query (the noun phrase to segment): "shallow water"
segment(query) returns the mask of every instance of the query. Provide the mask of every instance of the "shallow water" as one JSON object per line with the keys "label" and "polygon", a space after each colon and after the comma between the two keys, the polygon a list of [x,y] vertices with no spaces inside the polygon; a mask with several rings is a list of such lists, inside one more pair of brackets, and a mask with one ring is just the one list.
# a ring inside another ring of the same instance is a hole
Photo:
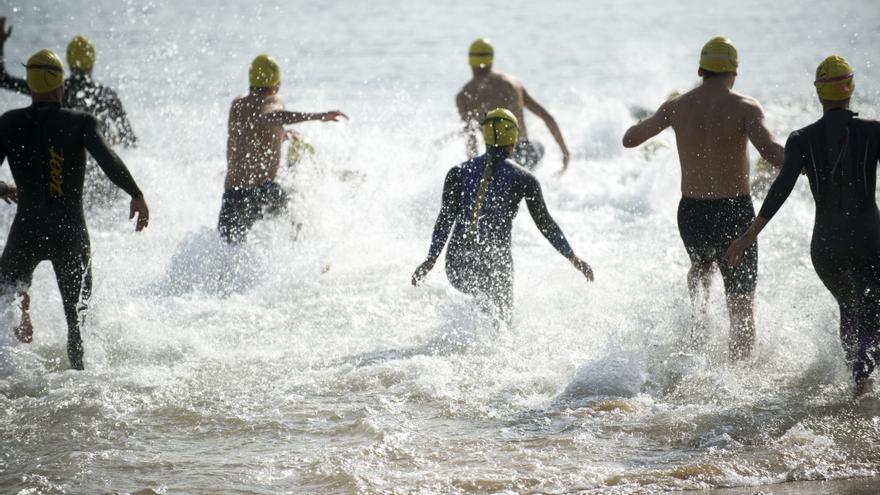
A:
{"label": "shallow water", "polygon": [[[436,2],[284,3],[216,2],[202,6],[167,1],[5,2],[0,9],[16,27],[6,49],[7,67],[20,74],[17,62],[44,45],[61,51],[75,31],[89,35],[98,44],[98,79],[118,89],[142,142],[138,149],[120,151],[145,192],[154,217],[147,233],[134,235],[124,202],[89,212],[96,286],[85,336],[86,372],[67,372],[60,299],[48,264],[37,269],[33,290],[35,342],[22,347],[0,337],[0,491],[8,493],[94,493],[151,490],[160,493],[618,493],[763,485],[797,480],[850,479],[877,475],[880,464],[880,398],[853,401],[836,334],[837,308],[813,272],[808,253],[813,207],[804,181],[762,237],[757,310],[758,340],[754,358],[740,365],[727,364],[725,313],[717,279],[706,338],[693,346],[684,275],[688,267],[675,222],[679,175],[672,134],[664,133],[644,150],[624,150],[618,145],[633,106],[654,107],[671,91],[696,84],[696,53],[707,38],[722,33],[736,41],[742,61],[736,88],[760,99],[779,138],[819,117],[810,82],[816,63],[834,51],[848,57],[857,70],[857,110],[877,119],[880,82],[874,59],[880,13],[873,3],[720,1],[710,10],[702,3],[576,2],[449,4]],[[531,136],[546,143],[549,152],[538,173],[551,211],[597,276],[589,285],[541,237],[524,211],[514,225],[517,314],[510,328],[499,328],[448,286],[439,263],[423,288],[412,289],[408,279],[427,249],[444,173],[463,158],[463,142],[439,139],[458,128],[453,96],[467,78],[466,47],[478,35],[495,40],[498,68],[516,73],[557,118],[575,157],[567,176],[556,177],[560,156],[540,121],[529,120]],[[348,123],[297,126],[318,151],[315,161],[284,172],[282,182],[298,191],[291,215],[258,225],[242,248],[224,247],[214,233],[225,169],[225,128],[228,103],[245,88],[247,65],[257,52],[274,53],[284,69],[282,92],[292,109],[314,111],[340,108],[353,117]],[[0,109],[24,105],[24,97],[0,93]],[[0,232],[7,229],[14,211],[0,204]]]}

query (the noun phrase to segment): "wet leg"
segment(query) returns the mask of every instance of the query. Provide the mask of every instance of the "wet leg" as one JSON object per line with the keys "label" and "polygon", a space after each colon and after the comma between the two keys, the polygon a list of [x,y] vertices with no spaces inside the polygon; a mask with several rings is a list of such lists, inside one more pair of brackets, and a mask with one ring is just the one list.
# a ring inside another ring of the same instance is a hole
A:
{"label": "wet leg", "polygon": [[738,361],[749,357],[754,346],[756,334],[754,319],[754,292],[742,294],[727,294],[727,302],[730,324],[729,352],[731,360]]}
{"label": "wet leg", "polygon": [[14,329],[14,333],[19,340],[24,343],[31,343],[33,336],[33,328],[29,313],[30,299],[28,292],[20,292],[19,294],[21,302],[20,301],[21,319],[20,324]]}
{"label": "wet leg", "polygon": [[68,356],[71,369],[83,370],[83,356],[84,352],[80,330],[84,319],[88,301],[91,294],[91,271],[89,251],[87,246],[83,252],[74,254],[68,258],[53,262],[57,280],[62,299],[68,330]]}

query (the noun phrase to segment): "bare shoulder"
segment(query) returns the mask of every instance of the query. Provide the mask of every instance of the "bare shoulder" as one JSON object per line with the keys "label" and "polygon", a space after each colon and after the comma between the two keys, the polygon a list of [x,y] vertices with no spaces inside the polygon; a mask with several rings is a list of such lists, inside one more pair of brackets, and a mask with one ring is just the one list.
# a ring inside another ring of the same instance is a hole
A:
{"label": "bare shoulder", "polygon": [[763,114],[763,108],[756,98],[734,92],[729,93],[737,105],[744,113],[749,115],[758,114]]}
{"label": "bare shoulder", "polygon": [[493,74],[496,81],[506,84],[518,89],[523,89],[523,86],[519,79],[512,75],[511,74],[498,72]]}

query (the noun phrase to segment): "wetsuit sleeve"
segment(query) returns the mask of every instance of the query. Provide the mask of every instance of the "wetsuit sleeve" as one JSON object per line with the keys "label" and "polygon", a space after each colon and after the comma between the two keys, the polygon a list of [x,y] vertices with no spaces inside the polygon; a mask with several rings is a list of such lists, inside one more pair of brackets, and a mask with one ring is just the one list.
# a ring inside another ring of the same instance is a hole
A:
{"label": "wetsuit sleeve", "polygon": [[108,145],[99,131],[97,121],[92,115],[86,115],[84,127],[84,141],[86,148],[95,159],[99,166],[113,183],[122,189],[133,198],[138,198],[143,196],[130,173],[118,155]]}
{"label": "wetsuit sleeve", "polygon": [[31,93],[29,88],[25,80],[11,76],[6,70],[2,45],[0,45],[0,88],[11,90],[23,94],[30,95]]}
{"label": "wetsuit sleeve", "polygon": [[110,117],[119,131],[119,136],[123,145],[129,147],[134,147],[137,142],[137,138],[127,117],[127,115],[120,100],[115,92],[106,88],[107,101]]}
{"label": "wetsuit sleeve", "polygon": [[804,155],[794,136],[790,136],[786,143],[785,150],[785,156],[782,169],[769,190],[758,215],[769,221],[776,213],[787,199],[792,191],[805,164]]}
{"label": "wetsuit sleeve", "polygon": [[[6,151],[2,138],[0,138],[0,167],[3,164],[7,154]],[[0,125],[0,132],[2,132],[2,125]]]}
{"label": "wetsuit sleeve", "polygon": [[438,258],[449,237],[452,227],[458,215],[460,206],[461,186],[461,168],[455,167],[448,172],[444,183],[441,208],[434,226],[431,245],[429,251],[428,258],[433,259]]}
{"label": "wetsuit sleeve", "polygon": [[574,253],[561,229],[552,217],[549,212],[543,197],[540,185],[536,178],[530,175],[521,175],[518,180],[529,211],[536,225],[542,234],[558,252],[567,257],[571,257]]}

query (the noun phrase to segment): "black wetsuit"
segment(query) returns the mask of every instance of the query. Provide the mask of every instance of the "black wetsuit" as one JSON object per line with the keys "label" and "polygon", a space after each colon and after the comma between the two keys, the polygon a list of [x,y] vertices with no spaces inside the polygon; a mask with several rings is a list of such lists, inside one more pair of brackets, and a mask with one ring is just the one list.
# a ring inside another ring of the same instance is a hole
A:
{"label": "black wetsuit", "polygon": [[26,289],[39,262],[45,260],[52,262],[60,290],[68,327],[68,355],[72,368],[81,369],[83,349],[80,334],[80,314],[84,309],[91,291],[90,244],[83,211],[82,197],[87,149],[113,183],[135,198],[143,196],[120,158],[109,147],[100,134],[97,120],[91,114],[62,108],[58,103],[38,103],[26,108],[12,110],[0,116],[0,163],[7,157],[18,192],[19,204],[0,261],[0,305],[8,306],[17,291]]}
{"label": "black wetsuit", "polygon": [[[134,147],[138,141],[119,98],[113,89],[95,82],[88,73],[74,72],[65,80],[62,105],[67,108],[83,111],[96,117],[100,125],[100,133],[113,143],[118,143],[128,147]],[[86,189],[87,203],[110,203],[118,197],[117,189],[105,179],[92,160],[88,160]],[[27,95],[31,93],[26,81],[12,76],[6,72],[2,51],[0,51],[0,88],[8,89]]]}
{"label": "black wetsuit", "polygon": [[790,194],[801,172],[807,176],[816,205],[814,227],[811,245],[811,258],[817,274],[840,305],[840,337],[854,377],[857,381],[869,377],[880,357],[880,218],[875,197],[877,164],[880,157],[880,122],[858,119],[853,112],[841,109],[829,111],[817,122],[791,134],[786,144],[784,166],[770,189],[758,215],[770,220]]}
{"label": "black wetsuit", "polygon": [[[135,146],[137,142],[137,138],[133,130],[120,100],[115,91],[108,87],[95,82],[88,73],[74,72],[64,80],[63,99],[62,103],[65,108],[80,110],[95,116],[99,120],[101,135],[114,137],[113,142],[117,141],[128,147]],[[32,94],[25,80],[11,76],[6,70],[2,52],[0,50],[0,88],[8,89],[27,95]],[[111,123],[116,132],[110,135]]]}
{"label": "black wetsuit", "polygon": [[563,233],[547,210],[538,181],[531,173],[505,157],[501,150],[494,150],[449,170],[445,179],[442,204],[433,232],[429,258],[437,259],[452,232],[446,259],[446,273],[451,284],[457,289],[467,294],[487,297],[509,318],[513,300],[513,263],[511,249],[512,222],[518,211],[520,202],[525,199],[531,216],[544,236],[562,255],[571,256],[573,252]]}

